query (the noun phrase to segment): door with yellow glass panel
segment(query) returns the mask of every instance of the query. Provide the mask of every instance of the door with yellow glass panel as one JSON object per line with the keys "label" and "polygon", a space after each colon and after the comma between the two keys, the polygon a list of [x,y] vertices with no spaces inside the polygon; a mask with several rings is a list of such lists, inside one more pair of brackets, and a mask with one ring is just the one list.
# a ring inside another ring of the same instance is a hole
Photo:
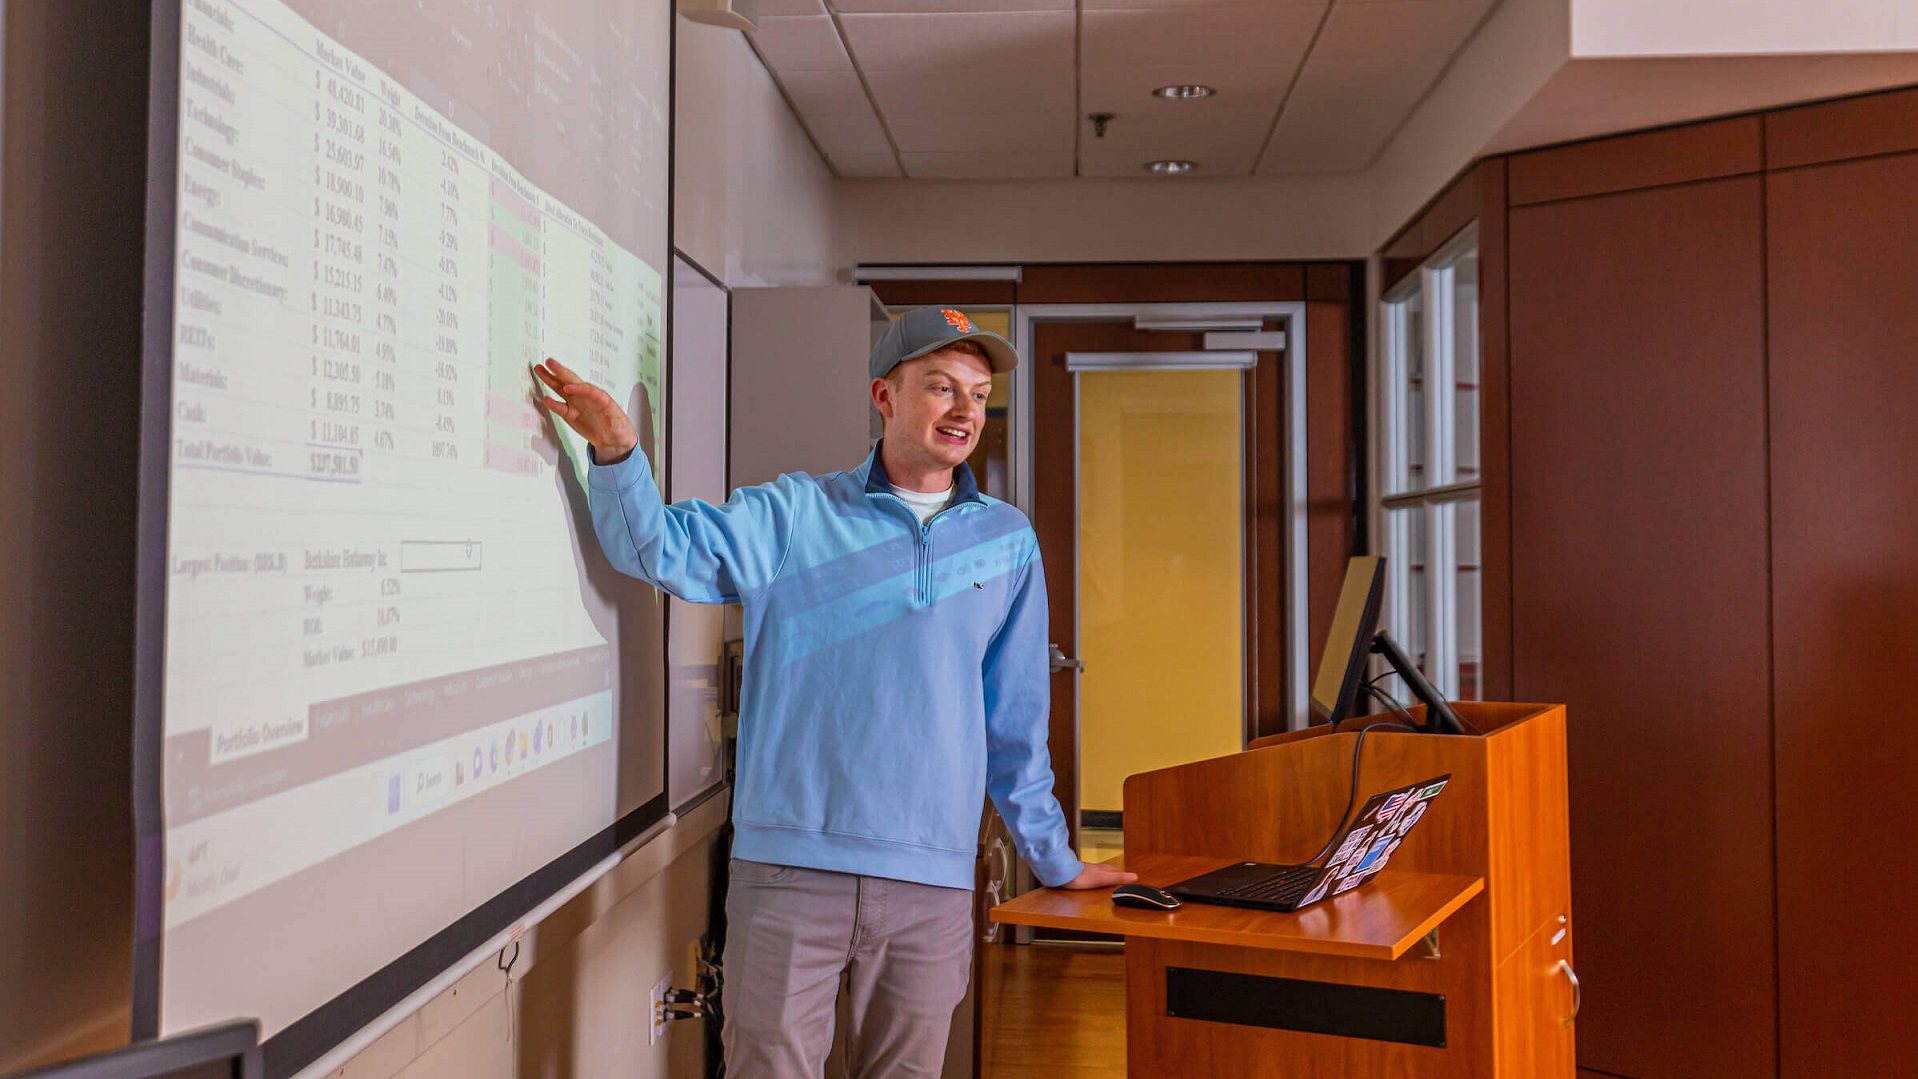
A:
{"label": "door with yellow glass panel", "polygon": [[1276,392],[1276,353],[1205,353],[1201,334],[1138,331],[1128,322],[1038,323],[1033,338],[1034,485],[1032,510],[1047,573],[1055,651],[1051,745],[1058,790],[1083,860],[1104,860],[1122,852],[1122,783],[1131,774],[1239,751],[1248,737],[1249,697],[1258,694],[1256,625],[1262,590],[1248,553],[1260,485],[1246,450],[1260,444],[1257,386]]}

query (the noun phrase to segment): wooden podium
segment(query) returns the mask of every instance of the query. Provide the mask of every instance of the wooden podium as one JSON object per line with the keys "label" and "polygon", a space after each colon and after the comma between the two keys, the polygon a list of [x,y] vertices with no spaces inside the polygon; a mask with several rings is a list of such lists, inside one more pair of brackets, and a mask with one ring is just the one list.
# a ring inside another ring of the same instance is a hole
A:
{"label": "wooden podium", "polygon": [[[1358,798],[1449,772],[1452,778],[1384,870],[1364,886],[1289,915],[1194,903],[1166,913],[1113,906],[1107,892],[1032,891],[993,909],[994,921],[1118,934],[1126,938],[1128,1072],[1129,1076],[1442,1077],[1572,1078],[1576,980],[1572,971],[1564,711],[1563,706],[1459,702],[1453,706],[1479,736],[1422,735],[1380,727],[1364,738]],[[1373,716],[1262,739],[1243,753],[1132,776],[1125,782],[1125,867],[1161,887],[1240,859],[1295,864],[1312,856],[1336,830],[1351,785],[1354,731],[1391,717]]]}

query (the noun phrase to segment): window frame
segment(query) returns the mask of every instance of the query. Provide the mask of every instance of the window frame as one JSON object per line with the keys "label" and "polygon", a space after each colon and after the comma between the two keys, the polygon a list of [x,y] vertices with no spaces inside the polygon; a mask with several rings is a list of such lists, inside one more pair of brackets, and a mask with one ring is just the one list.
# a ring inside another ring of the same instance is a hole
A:
{"label": "window frame", "polygon": [[[1380,333],[1374,373],[1378,466],[1373,475],[1371,502],[1375,547],[1387,556],[1387,588],[1380,623],[1404,644],[1416,641],[1422,648],[1407,648],[1433,685],[1449,700],[1461,697],[1462,660],[1479,665],[1474,690],[1483,690],[1482,604],[1472,638],[1480,642],[1477,655],[1462,656],[1463,616],[1459,594],[1458,509],[1461,504],[1482,502],[1482,470],[1472,479],[1458,480],[1458,266],[1479,252],[1477,222],[1466,225],[1403,280],[1381,294],[1378,303]],[[1422,473],[1415,487],[1409,464],[1407,436],[1412,429],[1408,345],[1415,340],[1420,347],[1422,391],[1419,396]],[[1403,553],[1413,548],[1411,528],[1422,529],[1425,543],[1422,625],[1410,625],[1411,606],[1401,599],[1412,589],[1413,567]],[[1474,346],[1478,357],[1483,356],[1482,331]]]}

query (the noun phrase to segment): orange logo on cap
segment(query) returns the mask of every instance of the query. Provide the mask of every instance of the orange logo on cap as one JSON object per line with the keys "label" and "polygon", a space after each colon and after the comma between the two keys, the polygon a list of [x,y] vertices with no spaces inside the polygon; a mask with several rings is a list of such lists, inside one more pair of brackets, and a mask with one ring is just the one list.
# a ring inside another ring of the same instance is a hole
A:
{"label": "orange logo on cap", "polygon": [[947,322],[962,332],[973,332],[976,328],[969,318],[961,312],[950,308],[943,308],[942,312]]}

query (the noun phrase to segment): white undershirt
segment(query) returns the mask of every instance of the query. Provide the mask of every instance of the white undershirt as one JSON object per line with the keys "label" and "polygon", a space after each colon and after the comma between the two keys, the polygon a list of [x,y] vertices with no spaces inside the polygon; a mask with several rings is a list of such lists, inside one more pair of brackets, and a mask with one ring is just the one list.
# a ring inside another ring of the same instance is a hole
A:
{"label": "white undershirt", "polygon": [[951,485],[943,491],[927,493],[909,490],[896,485],[891,485],[892,492],[906,502],[916,514],[922,526],[934,515],[944,508],[950,501],[953,491]]}

